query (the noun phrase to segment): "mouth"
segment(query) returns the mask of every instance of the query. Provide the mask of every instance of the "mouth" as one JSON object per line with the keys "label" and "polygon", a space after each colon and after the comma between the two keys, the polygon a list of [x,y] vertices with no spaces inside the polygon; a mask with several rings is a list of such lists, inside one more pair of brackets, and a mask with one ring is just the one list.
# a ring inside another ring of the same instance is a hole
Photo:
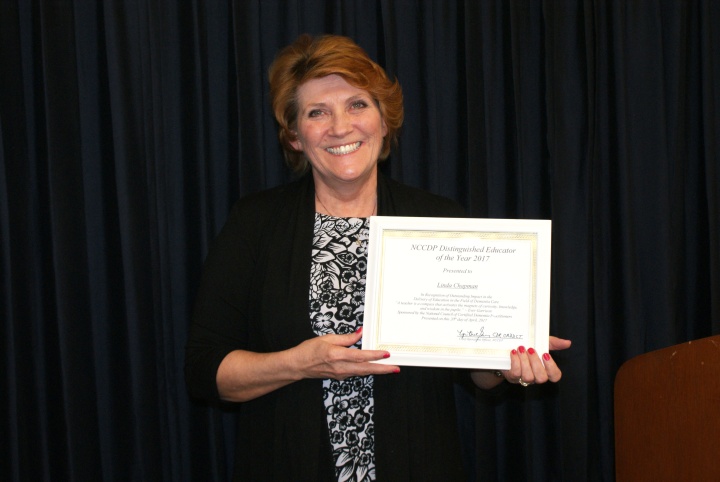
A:
{"label": "mouth", "polygon": [[353,143],[335,147],[329,147],[324,150],[334,155],[345,155],[353,152],[359,149],[362,143],[362,142],[358,141],[358,142]]}

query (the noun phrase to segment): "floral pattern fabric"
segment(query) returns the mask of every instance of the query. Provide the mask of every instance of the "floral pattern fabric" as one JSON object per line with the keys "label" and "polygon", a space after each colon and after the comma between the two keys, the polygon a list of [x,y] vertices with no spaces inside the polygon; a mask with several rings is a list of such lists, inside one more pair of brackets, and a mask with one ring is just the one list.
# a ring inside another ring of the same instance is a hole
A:
{"label": "floral pattern fabric", "polygon": [[[340,218],[317,213],[315,219],[310,287],[310,315],[313,331],[318,335],[352,333],[363,325],[369,220],[365,218]],[[373,405],[373,376],[353,377],[341,381],[328,379],[323,380],[324,403],[338,482],[358,482],[375,480]],[[360,348],[359,341],[354,348]]]}

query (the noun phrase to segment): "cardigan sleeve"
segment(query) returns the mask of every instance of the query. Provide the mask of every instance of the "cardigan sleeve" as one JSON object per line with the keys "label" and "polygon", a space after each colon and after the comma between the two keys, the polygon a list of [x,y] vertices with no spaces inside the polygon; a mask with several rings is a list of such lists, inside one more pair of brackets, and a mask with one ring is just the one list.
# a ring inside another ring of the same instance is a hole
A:
{"label": "cardigan sleeve", "polygon": [[244,228],[248,223],[244,221],[240,202],[233,209],[225,225],[211,247],[205,261],[185,349],[185,379],[189,393],[194,398],[213,402],[219,399],[216,382],[216,376],[219,365],[228,353],[236,349],[246,348],[248,327],[248,303],[256,255],[250,232]]}
{"label": "cardigan sleeve", "polygon": [[[305,176],[294,182],[246,196],[234,205],[226,223],[211,247],[205,261],[194,309],[185,352],[185,378],[188,391],[193,398],[214,402],[219,400],[216,378],[220,362],[233,350],[241,349],[259,352],[274,351],[293,346],[313,335],[310,325],[299,327],[289,321],[307,314],[307,291],[294,289],[309,278],[309,267],[311,251],[314,192],[311,188],[312,177]],[[276,303],[277,293],[283,293],[285,302]]]}

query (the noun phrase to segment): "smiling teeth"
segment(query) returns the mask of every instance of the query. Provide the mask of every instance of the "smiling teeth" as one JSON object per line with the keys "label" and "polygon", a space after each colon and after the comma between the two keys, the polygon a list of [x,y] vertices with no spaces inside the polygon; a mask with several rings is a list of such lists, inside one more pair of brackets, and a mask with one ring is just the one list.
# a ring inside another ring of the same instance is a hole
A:
{"label": "smiling teeth", "polygon": [[350,153],[355,151],[360,148],[361,142],[357,141],[359,142],[338,147],[329,147],[325,149],[330,153],[336,155],[342,155]]}

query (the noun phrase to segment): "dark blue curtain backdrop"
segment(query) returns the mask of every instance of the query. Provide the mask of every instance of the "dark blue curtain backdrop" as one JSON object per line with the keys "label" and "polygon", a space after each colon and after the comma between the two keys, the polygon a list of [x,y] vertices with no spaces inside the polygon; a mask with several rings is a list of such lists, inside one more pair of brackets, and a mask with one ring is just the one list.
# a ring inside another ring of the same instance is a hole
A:
{"label": "dark blue curtain backdrop", "polygon": [[383,169],[398,180],[456,199],[475,217],[544,218],[553,219],[552,333],[574,340],[573,349],[556,355],[566,374],[559,386],[511,387],[497,399],[471,389],[458,390],[469,462],[481,480],[609,481],[614,479],[613,380],[621,363],[643,352],[720,332],[720,2],[709,0],[255,1],[173,0],[0,0],[0,480],[153,481],[227,480],[233,441],[232,415],[190,402],[182,380],[183,350],[192,303],[206,249],[237,197],[290,180],[276,140],[276,128],[269,109],[266,71],[276,51],[303,32],[350,35],[403,84],[407,117],[399,146]]}

